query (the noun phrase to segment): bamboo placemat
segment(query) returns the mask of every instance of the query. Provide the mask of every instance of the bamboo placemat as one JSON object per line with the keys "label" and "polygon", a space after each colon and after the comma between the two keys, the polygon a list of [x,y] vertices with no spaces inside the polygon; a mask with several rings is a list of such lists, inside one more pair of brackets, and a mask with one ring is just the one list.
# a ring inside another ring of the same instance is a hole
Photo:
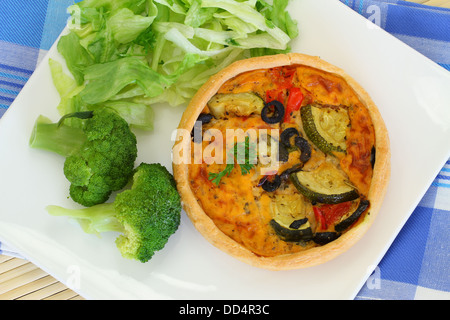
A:
{"label": "bamboo placemat", "polygon": [[[28,261],[18,258],[0,255],[0,300],[83,300],[85,299]],[[409,0],[413,2],[431,6],[450,8],[450,0]]]}
{"label": "bamboo placemat", "polygon": [[426,5],[439,7],[450,8],[450,0],[410,0],[408,1]]}
{"label": "bamboo placemat", "polygon": [[0,255],[0,300],[85,300],[79,295],[31,263],[26,260],[21,259],[4,255]]}

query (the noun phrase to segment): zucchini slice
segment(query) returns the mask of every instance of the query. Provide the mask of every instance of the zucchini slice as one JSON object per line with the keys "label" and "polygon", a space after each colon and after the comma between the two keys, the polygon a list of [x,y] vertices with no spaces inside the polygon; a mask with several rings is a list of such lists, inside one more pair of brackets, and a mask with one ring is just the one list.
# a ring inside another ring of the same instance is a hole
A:
{"label": "zucchini slice", "polygon": [[334,204],[354,200],[358,198],[359,194],[356,189],[351,186],[345,174],[329,162],[325,162],[312,171],[301,171],[291,174],[291,180],[299,192],[312,201],[317,203]]}
{"label": "zucchini slice", "polygon": [[254,113],[256,114],[260,114],[265,105],[263,100],[257,95],[253,93],[249,92],[243,93],[237,93],[217,94],[211,98],[207,105],[209,109],[211,114],[216,118],[223,118],[230,114],[234,114],[236,116],[249,116]]}
{"label": "zucchini slice", "polygon": [[333,152],[345,152],[346,148],[346,134],[350,121],[347,109],[343,108],[331,108],[308,105],[301,108],[301,117],[304,130],[307,136],[319,149],[325,153],[330,154]]}
{"label": "zucchini slice", "polygon": [[297,229],[289,227],[283,226],[275,220],[273,218],[270,222],[270,224],[278,236],[284,241],[288,242],[292,242],[309,241],[313,239],[313,233],[308,221]]}
{"label": "zucchini slice", "polygon": [[352,224],[356,222],[359,218],[366,210],[369,207],[370,203],[368,200],[361,200],[356,210],[347,218],[346,218],[337,224],[335,226],[335,230],[338,232],[342,232],[349,228]]}
{"label": "zucchini slice", "polygon": [[290,242],[299,242],[312,240],[313,236],[313,227],[314,221],[310,221],[308,220],[314,216],[308,213],[312,212],[312,207],[310,203],[304,199],[302,195],[296,193],[292,194],[278,194],[272,199],[271,206],[271,214],[273,219],[269,222],[275,232],[283,241]]}

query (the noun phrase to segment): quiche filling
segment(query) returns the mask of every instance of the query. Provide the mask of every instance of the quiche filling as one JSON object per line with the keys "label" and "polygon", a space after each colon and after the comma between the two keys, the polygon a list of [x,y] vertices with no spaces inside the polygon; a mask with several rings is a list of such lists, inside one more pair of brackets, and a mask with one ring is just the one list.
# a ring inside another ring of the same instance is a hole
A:
{"label": "quiche filling", "polygon": [[[267,257],[294,253],[324,245],[336,239],[360,221],[370,208],[368,197],[375,157],[375,132],[369,112],[349,85],[339,76],[304,65],[293,65],[245,72],[225,82],[204,108],[196,127],[191,144],[192,160],[189,166],[189,184],[200,206],[222,232],[257,255]],[[197,160],[200,151],[202,161]]]}

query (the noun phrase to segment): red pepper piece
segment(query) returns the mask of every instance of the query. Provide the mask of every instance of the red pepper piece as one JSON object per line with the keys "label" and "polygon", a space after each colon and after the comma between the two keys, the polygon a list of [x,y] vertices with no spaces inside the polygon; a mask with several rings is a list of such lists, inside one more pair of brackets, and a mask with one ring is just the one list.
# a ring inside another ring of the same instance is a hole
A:
{"label": "red pepper piece", "polygon": [[267,90],[266,93],[266,103],[272,102],[272,101],[276,100],[284,104],[286,96],[285,90],[281,89],[273,89],[271,90]]}
{"label": "red pepper piece", "polygon": [[304,97],[304,96],[300,88],[294,87],[292,87],[289,91],[289,96],[287,102],[286,110],[285,115],[284,122],[288,122],[290,119],[291,113],[299,110],[303,101]]}
{"label": "red pepper piece", "polygon": [[318,224],[318,226],[317,230],[326,230],[327,228],[327,224],[325,219],[321,211],[318,207],[314,206],[313,205],[313,209],[316,220]]}
{"label": "red pepper piece", "polygon": [[316,219],[320,225],[322,230],[327,229],[328,225],[333,225],[337,223],[340,219],[342,217],[350,210],[352,203],[350,200],[349,202],[345,202],[337,204],[325,204],[320,206],[314,206],[313,208]]}
{"label": "red pepper piece", "polygon": [[272,69],[269,71],[272,79],[272,82],[278,86],[280,88],[288,88],[292,87],[292,82],[294,77],[296,73],[296,68],[290,67],[285,67],[283,68],[276,68]]}

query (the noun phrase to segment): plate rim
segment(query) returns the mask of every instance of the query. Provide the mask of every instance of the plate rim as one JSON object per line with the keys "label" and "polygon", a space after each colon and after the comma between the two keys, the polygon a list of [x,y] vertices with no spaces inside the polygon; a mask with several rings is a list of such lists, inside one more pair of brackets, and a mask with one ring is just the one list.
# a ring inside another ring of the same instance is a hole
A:
{"label": "plate rim", "polygon": [[[56,45],[58,40],[56,40],[52,47],[48,50],[40,61],[35,70],[14,101],[0,119],[0,126],[1,128],[10,116],[11,110],[16,109],[17,101],[21,102],[19,97],[27,93],[27,89],[35,80],[39,74],[41,74],[43,69],[48,67],[45,63],[52,55],[56,50]],[[389,249],[403,227],[421,200],[421,196],[414,200],[416,201],[410,213],[405,216],[401,225],[397,226],[397,232],[391,236],[391,241],[384,246],[385,248],[376,260],[378,264]],[[380,28],[380,30],[402,44],[408,49],[424,58],[442,70],[448,72],[447,70],[421,53],[415,50],[389,33]],[[64,280],[59,279],[58,275],[54,275],[47,267],[41,264],[39,260],[33,256],[31,256],[24,254],[25,258],[46,272],[52,275],[60,282],[64,283]],[[369,21],[344,4],[338,1],[340,6],[344,7],[355,15],[360,17],[363,21]],[[0,241],[7,244],[13,248],[16,248],[15,244],[7,239],[4,239],[0,234]],[[367,280],[367,278],[361,280],[361,285],[354,289],[353,299]],[[423,197],[433,182],[434,178],[429,178],[430,182],[427,186],[422,187],[423,191],[422,196]],[[80,289],[71,289],[84,297],[89,297],[89,294]],[[450,156],[450,151],[449,149],[447,159],[443,160],[440,169],[435,170],[437,175]],[[62,35],[66,30],[67,26],[61,33]],[[0,220],[0,224],[4,222]]]}

